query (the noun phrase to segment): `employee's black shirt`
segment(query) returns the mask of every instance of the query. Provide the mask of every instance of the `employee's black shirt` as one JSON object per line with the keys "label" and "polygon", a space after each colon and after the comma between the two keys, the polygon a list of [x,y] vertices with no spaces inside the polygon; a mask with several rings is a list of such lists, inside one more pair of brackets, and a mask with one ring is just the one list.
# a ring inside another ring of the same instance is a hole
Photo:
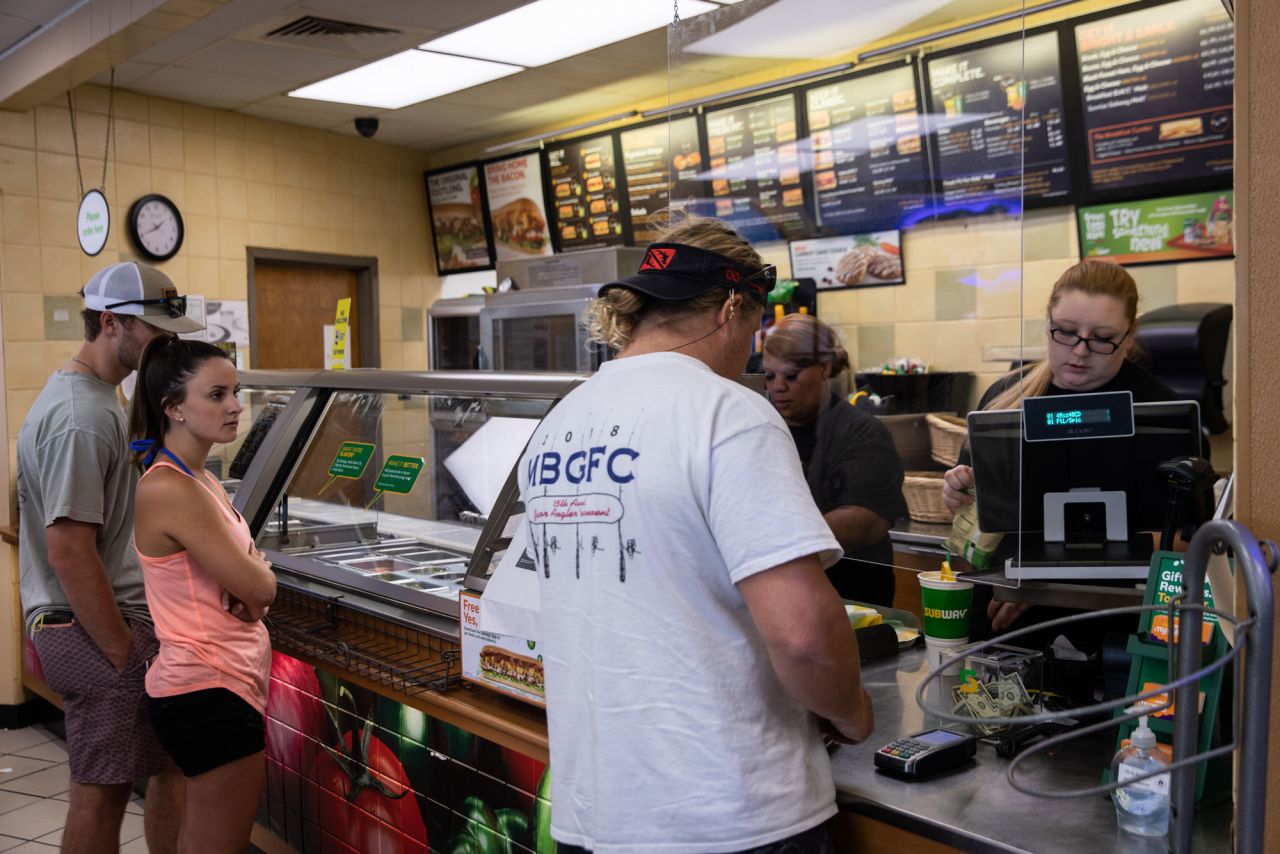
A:
{"label": "employee's black shirt", "polygon": [[[892,524],[907,512],[902,496],[903,468],[889,431],[877,418],[833,395],[813,423],[790,428],[815,502],[824,514],[838,507],[855,506],[867,508]],[[894,587],[892,567],[893,551],[890,539],[887,535],[878,542],[852,551],[828,571],[828,576],[843,598],[876,604],[892,605]]]}

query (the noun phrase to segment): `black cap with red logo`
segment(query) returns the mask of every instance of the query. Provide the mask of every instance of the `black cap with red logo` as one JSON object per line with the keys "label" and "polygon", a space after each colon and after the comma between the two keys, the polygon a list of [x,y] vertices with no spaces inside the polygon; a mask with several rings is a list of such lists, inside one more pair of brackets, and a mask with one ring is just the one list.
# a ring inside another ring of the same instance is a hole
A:
{"label": "black cap with red logo", "polygon": [[656,299],[667,300],[681,300],[693,298],[716,288],[747,292],[763,305],[776,282],[776,268],[771,264],[753,272],[729,257],[697,247],[674,243],[655,243],[650,245],[636,275],[604,285],[600,290],[600,294],[614,287],[624,287]]}

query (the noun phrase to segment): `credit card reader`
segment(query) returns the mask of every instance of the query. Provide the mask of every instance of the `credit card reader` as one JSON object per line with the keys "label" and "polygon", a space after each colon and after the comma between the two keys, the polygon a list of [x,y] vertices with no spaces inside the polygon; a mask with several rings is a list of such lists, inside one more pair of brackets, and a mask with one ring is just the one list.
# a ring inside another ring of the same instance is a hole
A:
{"label": "credit card reader", "polygon": [[926,776],[966,762],[976,754],[976,740],[974,736],[938,728],[924,731],[896,739],[875,752],[875,765],[885,771],[897,775],[916,778]]}

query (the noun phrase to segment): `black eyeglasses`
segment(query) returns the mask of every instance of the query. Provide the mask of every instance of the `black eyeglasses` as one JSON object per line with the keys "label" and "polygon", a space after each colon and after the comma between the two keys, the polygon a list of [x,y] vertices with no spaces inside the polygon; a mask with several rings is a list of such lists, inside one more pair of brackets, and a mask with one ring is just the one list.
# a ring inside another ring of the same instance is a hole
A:
{"label": "black eyeglasses", "polygon": [[123,305],[165,305],[169,316],[173,318],[185,317],[187,305],[187,295],[175,295],[166,297],[144,300],[129,300],[117,302],[104,306],[104,310],[110,310]]}
{"label": "black eyeglasses", "polygon": [[749,286],[760,291],[766,296],[774,289],[777,279],[777,271],[775,265],[767,265],[760,270],[741,281],[740,285]]}
{"label": "black eyeglasses", "polygon": [[1053,326],[1052,318],[1050,318],[1050,336],[1057,343],[1072,348],[1076,347],[1079,343],[1084,342],[1089,351],[1101,355],[1110,355],[1116,352],[1130,332],[1132,327],[1118,338],[1096,337],[1087,337]]}

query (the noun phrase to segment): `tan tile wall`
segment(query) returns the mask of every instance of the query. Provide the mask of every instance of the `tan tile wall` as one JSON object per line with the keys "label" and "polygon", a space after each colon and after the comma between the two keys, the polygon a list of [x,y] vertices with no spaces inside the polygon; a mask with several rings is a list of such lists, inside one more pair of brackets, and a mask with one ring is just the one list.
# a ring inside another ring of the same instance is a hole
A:
{"label": "tan tile wall", "polygon": [[[1064,269],[1079,260],[1074,207],[1060,207],[1027,212],[1023,217],[992,215],[920,224],[903,235],[906,286],[828,292],[819,295],[819,316],[838,329],[854,366],[877,369],[887,358],[922,357],[934,370],[969,371],[977,374],[973,400],[1007,369],[1007,360],[983,360],[987,347],[1018,348],[1022,334],[1028,347],[1043,346],[1043,311],[1053,284]],[[1132,267],[1141,294],[1140,313],[1169,304],[1202,301],[1232,303],[1235,290],[1232,260]],[[783,270],[791,269],[785,244],[763,247],[767,259]]]}
{"label": "tan tile wall", "polygon": [[[378,257],[382,367],[425,369],[424,310],[438,295],[422,177],[429,157],[423,152],[118,90],[115,96],[115,139],[105,187],[113,218],[107,246],[98,257],[86,257],[77,246],[74,224],[79,198],[70,118],[64,98],[22,113],[0,111],[0,313],[3,329],[8,447],[12,461],[19,425],[50,372],[78,347],[76,340],[49,340],[45,327],[45,297],[74,295],[93,272],[108,264],[136,257],[123,225],[129,207],[139,196],[155,192],[171,197],[182,213],[187,233],[180,253],[161,267],[188,293],[223,299],[247,299],[247,246]],[[87,85],[76,91],[76,114],[82,170],[87,188],[101,181],[108,91]]]}

